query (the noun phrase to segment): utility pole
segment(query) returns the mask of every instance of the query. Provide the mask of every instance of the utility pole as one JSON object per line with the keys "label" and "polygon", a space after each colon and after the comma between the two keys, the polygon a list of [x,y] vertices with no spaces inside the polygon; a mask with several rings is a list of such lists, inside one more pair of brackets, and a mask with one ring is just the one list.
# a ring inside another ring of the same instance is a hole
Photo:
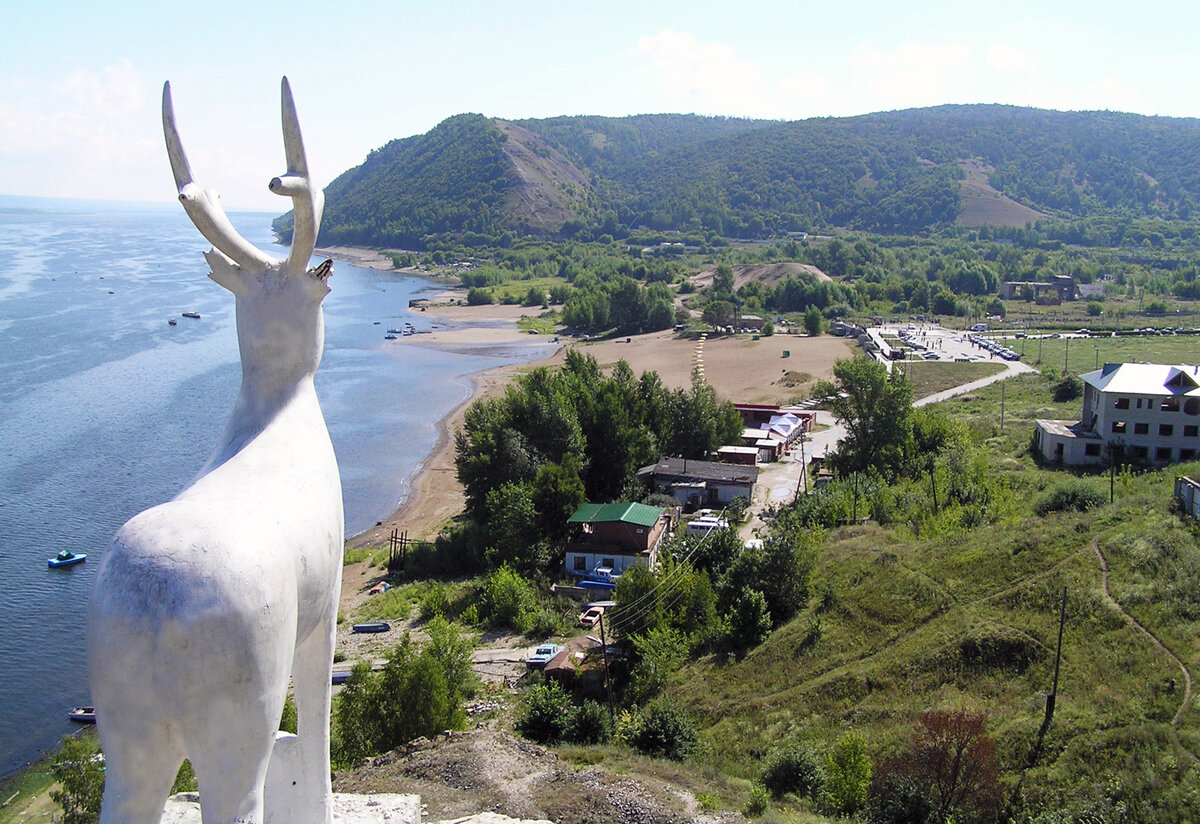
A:
{"label": "utility pole", "polygon": [[1060,664],[1063,632],[1065,621],[1065,611],[1067,595],[1067,589],[1064,585],[1062,595],[1059,628],[1052,689],[1047,698],[1045,717],[1039,733],[1039,739],[1044,735],[1051,722],[1055,707]]}
{"label": "utility pole", "polygon": [[609,668],[609,661],[604,620],[604,615],[602,612],[599,620],[600,626],[603,658],[605,671],[605,682],[610,722],[610,728],[615,728],[615,718],[613,698]]}
{"label": "utility pole", "polygon": [[1001,405],[1000,428],[1003,433],[1004,428],[1005,408],[1005,381],[1001,380]]}
{"label": "utility pole", "polygon": [[1064,368],[1063,372],[1065,377],[1068,371],[1069,347],[1070,337],[1064,337],[1065,345],[1064,364]]}

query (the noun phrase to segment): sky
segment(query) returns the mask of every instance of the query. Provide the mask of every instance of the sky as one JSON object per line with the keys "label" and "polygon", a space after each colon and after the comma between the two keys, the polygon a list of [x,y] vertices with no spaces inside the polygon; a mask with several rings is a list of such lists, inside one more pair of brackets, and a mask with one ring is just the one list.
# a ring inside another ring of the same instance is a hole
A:
{"label": "sky", "polygon": [[285,170],[279,118],[279,81],[286,74],[294,91],[312,175],[324,185],[389,140],[423,134],[448,117],[468,111],[508,119],[589,114],[611,116],[665,112],[792,120],[957,103],[999,103],[1063,110],[1111,110],[1172,117],[1200,117],[1200,5],[1191,0],[1115,4],[1106,0],[1010,0],[1004,2],[745,0],[739,2],[648,0],[461,2],[457,0],[344,0],[333,2],[114,0],[109,2],[0,0],[0,194],[164,202],[176,196],[162,139],[160,103],[163,81],[170,81],[180,133],[198,183],[220,192],[226,209],[286,210],[291,204],[268,192],[266,182]]}

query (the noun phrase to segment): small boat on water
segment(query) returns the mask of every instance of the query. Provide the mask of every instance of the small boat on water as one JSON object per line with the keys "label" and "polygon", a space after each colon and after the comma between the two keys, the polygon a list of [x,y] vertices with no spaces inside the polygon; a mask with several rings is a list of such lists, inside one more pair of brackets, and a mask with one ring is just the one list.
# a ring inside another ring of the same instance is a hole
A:
{"label": "small boat on water", "polygon": [[383,621],[375,621],[373,622],[366,622],[355,624],[351,627],[354,633],[380,633],[390,631],[390,625]]}
{"label": "small boat on water", "polygon": [[56,557],[47,560],[49,567],[61,567],[70,566],[82,562],[86,559],[87,555],[82,553],[76,554],[64,549]]}
{"label": "small boat on water", "polygon": [[385,340],[394,340],[398,339],[398,336],[394,334],[388,334],[386,335],[385,336]]}
{"label": "small boat on water", "polygon": [[387,332],[390,334],[401,334],[402,330],[398,328],[388,328]]}
{"label": "small boat on water", "polygon": [[181,313],[183,317],[194,319],[200,319],[202,315],[198,312],[194,311],[185,311]]}
{"label": "small boat on water", "polygon": [[167,322],[171,326],[176,326],[178,321],[174,318],[169,318]]}
{"label": "small boat on water", "polygon": [[96,722],[95,708],[91,706],[74,707],[68,714],[68,718],[72,721],[79,723],[92,724]]}

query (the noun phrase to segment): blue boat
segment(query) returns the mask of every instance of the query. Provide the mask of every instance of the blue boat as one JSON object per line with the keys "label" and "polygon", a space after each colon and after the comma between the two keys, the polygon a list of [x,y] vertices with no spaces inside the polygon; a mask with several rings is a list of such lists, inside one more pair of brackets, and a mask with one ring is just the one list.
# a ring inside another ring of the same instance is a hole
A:
{"label": "blue boat", "polygon": [[355,624],[351,627],[354,633],[380,633],[389,631],[391,626],[387,623],[380,620],[375,622],[366,622]]}
{"label": "blue boat", "polygon": [[63,550],[55,557],[47,560],[49,567],[62,567],[69,566],[85,561],[87,554],[76,554],[72,553],[68,550]]}

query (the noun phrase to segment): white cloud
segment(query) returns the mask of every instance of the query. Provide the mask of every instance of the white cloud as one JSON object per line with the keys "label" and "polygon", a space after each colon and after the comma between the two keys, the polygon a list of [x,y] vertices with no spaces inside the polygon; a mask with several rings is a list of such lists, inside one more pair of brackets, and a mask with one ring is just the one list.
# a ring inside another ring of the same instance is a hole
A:
{"label": "white cloud", "polygon": [[105,67],[98,72],[85,69],[75,70],[62,82],[56,85],[56,91],[74,98],[76,102],[94,114],[106,117],[115,117],[139,111],[142,107],[145,86],[127,58],[114,65]]}
{"label": "white cloud", "polygon": [[1020,50],[1008,43],[991,43],[985,50],[984,63],[990,69],[1001,71],[1025,71],[1035,68],[1039,62],[1036,56],[1029,52]]}
{"label": "white cloud", "polygon": [[733,48],[723,43],[699,41],[691,34],[667,28],[655,35],[640,37],[631,53],[641,73],[652,80],[669,110],[710,114],[772,118],[796,118],[812,110],[809,101],[822,95],[828,83],[821,74],[796,72],[780,76],[766,69],[759,62],[740,57]]}
{"label": "white cloud", "polygon": [[859,90],[858,96],[866,98],[864,111],[872,111],[936,105],[949,102],[961,102],[966,97],[976,69],[969,47],[959,42],[938,44],[906,43],[887,51],[860,44],[851,51],[849,62],[854,81],[851,85]]}

